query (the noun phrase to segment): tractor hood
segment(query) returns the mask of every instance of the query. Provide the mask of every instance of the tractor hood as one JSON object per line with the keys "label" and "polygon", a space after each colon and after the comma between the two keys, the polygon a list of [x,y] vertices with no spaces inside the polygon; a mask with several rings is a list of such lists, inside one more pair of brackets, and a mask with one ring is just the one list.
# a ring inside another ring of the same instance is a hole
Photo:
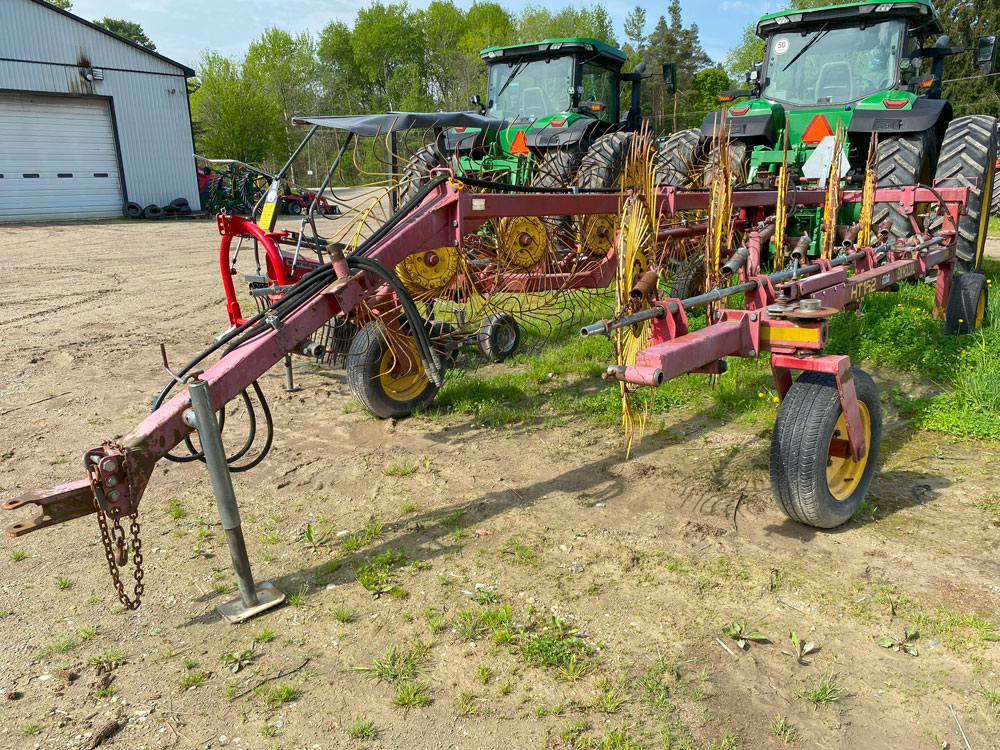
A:
{"label": "tractor hood", "polygon": [[577,112],[560,112],[531,121],[524,120],[497,124],[485,127],[453,127],[444,133],[447,151],[463,151],[481,149],[496,141],[503,152],[516,155],[536,151],[564,147],[580,141],[599,122],[596,118]]}

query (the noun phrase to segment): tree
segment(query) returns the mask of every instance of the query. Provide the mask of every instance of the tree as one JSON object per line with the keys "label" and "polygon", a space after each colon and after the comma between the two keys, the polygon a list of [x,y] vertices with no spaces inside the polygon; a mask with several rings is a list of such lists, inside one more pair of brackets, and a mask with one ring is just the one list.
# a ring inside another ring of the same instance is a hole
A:
{"label": "tree", "polygon": [[725,63],[725,68],[730,77],[736,80],[742,80],[745,72],[751,69],[754,63],[762,60],[763,54],[763,42],[756,34],[756,25],[749,25],[744,28],[739,43],[728,52]]}
{"label": "tree", "polygon": [[554,12],[545,7],[528,5],[523,10],[517,24],[517,39],[522,42],[533,42],[548,38],[573,37],[591,37],[615,46],[618,44],[613,30],[613,23],[608,13],[603,7],[596,5],[589,7],[584,6],[579,9],[569,6]]}
{"label": "tree", "polygon": [[47,0],[48,3],[58,8],[66,11],[71,10],[72,6],[71,0]]}
{"label": "tree", "polygon": [[283,150],[289,151],[294,148],[300,137],[291,124],[292,117],[309,114],[318,99],[319,87],[316,77],[316,44],[308,33],[293,35],[283,29],[269,28],[264,31],[260,38],[251,43],[242,65],[245,75],[250,74],[280,109],[283,124],[281,141]]}
{"label": "tree", "polygon": [[689,124],[700,122],[705,113],[693,106],[692,82],[697,72],[714,64],[701,46],[699,31],[696,23],[686,28],[683,24],[679,0],[671,0],[668,10],[669,22],[662,15],[648,38],[643,54],[647,59],[664,62],[671,61],[677,63],[677,92],[670,103],[670,113],[666,114],[665,99],[662,80],[650,79],[644,96],[647,106],[654,118],[666,119],[672,131]]}
{"label": "tree", "polygon": [[252,163],[268,162],[280,157],[285,147],[277,142],[283,131],[282,109],[253,70],[242,63],[212,52],[205,52],[199,67],[199,76],[202,85],[191,97],[193,118],[204,129],[196,144],[200,154],[213,158],[233,158]]}
{"label": "tree", "polygon": [[148,37],[138,23],[133,22],[122,19],[117,19],[106,17],[100,20],[95,20],[94,23],[120,36],[143,46],[152,51],[156,51],[156,46]]}
{"label": "tree", "polygon": [[[975,63],[974,51],[945,58],[944,88],[943,93],[951,102],[956,116],[983,113],[1000,116],[1000,97],[997,92],[998,76],[982,77]],[[978,36],[1000,34],[1000,2],[996,0],[945,0],[939,8],[939,18],[946,34],[950,36],[950,45],[954,47],[963,46],[974,47]],[[924,39],[924,46],[932,46],[935,39]],[[925,62],[922,72],[927,72],[929,68]]]}

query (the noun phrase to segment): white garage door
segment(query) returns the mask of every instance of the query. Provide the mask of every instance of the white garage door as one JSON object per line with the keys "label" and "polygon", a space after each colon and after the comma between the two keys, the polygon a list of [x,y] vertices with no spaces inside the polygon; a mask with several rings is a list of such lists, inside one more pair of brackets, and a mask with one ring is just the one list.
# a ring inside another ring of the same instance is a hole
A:
{"label": "white garage door", "polygon": [[102,99],[11,94],[0,94],[0,221],[114,217],[121,216],[123,203],[114,133],[108,102]]}

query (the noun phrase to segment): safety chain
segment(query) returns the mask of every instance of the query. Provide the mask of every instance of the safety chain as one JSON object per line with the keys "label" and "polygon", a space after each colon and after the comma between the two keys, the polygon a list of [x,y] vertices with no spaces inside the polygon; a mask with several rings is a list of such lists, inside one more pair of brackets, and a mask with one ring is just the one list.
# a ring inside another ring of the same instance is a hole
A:
{"label": "safety chain", "polygon": [[137,518],[137,510],[128,516],[131,520],[130,531],[132,537],[134,587],[134,598],[130,599],[126,593],[118,569],[128,563],[128,552],[125,540],[125,535],[119,516],[113,519],[114,534],[110,533],[104,511],[98,510],[97,515],[101,536],[110,573],[119,600],[128,610],[136,610],[140,605],[144,586],[143,582],[144,572],[142,568],[143,557],[141,551],[140,527]]}

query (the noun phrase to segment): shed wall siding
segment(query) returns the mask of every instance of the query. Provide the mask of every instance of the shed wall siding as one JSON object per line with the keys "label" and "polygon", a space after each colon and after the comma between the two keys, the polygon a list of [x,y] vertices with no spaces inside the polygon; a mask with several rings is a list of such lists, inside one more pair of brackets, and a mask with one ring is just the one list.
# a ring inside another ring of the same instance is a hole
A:
{"label": "shed wall siding", "polygon": [[[194,210],[200,208],[191,134],[190,113],[184,73],[180,68],[29,0],[0,0],[4,23],[0,23],[0,79],[0,90],[110,97],[121,151],[124,188],[128,200],[144,206],[151,203],[163,205],[178,197],[186,198]],[[85,64],[104,70],[104,80],[88,82],[80,74],[80,65]]]}

